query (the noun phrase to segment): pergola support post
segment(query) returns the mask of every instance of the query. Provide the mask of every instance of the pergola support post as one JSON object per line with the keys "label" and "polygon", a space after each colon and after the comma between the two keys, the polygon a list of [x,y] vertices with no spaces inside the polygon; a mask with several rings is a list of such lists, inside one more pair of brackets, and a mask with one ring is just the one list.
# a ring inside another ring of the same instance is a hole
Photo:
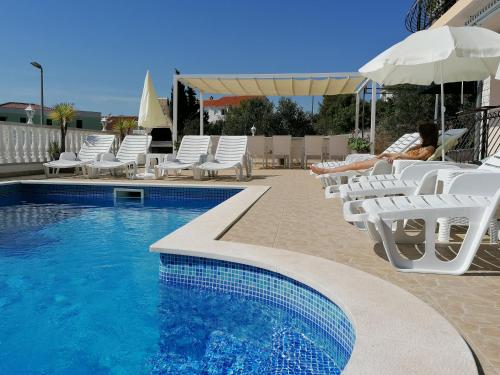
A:
{"label": "pergola support post", "polygon": [[370,131],[371,153],[374,154],[375,152],[375,136],[376,114],[376,82],[372,80],[371,91],[371,112]]}
{"label": "pergola support post", "polygon": [[355,133],[358,134],[359,132],[359,124],[360,106],[360,96],[359,92],[356,92],[356,98],[355,117]]}
{"label": "pergola support post", "polygon": [[199,93],[199,104],[200,110],[199,108],[200,114],[200,134],[201,136],[204,135],[204,121],[203,123],[204,115],[204,102],[203,93],[201,90]]}
{"label": "pergola support post", "polygon": [[172,137],[173,151],[177,150],[176,149],[177,138],[178,118],[178,76],[176,73],[173,77],[173,120]]}

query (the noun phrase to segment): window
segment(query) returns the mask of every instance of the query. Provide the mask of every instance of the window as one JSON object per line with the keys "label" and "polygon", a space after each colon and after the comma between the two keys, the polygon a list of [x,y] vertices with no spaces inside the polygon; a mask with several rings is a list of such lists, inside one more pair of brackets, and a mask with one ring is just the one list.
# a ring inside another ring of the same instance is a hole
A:
{"label": "window", "polygon": [[46,119],[46,125],[52,125],[53,124],[52,119]]}
{"label": "window", "polygon": [[221,115],[225,115],[225,111],[226,113],[225,109],[221,109],[220,112]]}
{"label": "window", "polygon": [[20,123],[27,123],[27,118],[25,117],[20,117]]}
{"label": "window", "polygon": [[0,116],[0,121],[7,121],[7,117],[5,116]]}
{"label": "window", "polygon": [[76,128],[82,128],[83,126],[83,120],[76,120]]}

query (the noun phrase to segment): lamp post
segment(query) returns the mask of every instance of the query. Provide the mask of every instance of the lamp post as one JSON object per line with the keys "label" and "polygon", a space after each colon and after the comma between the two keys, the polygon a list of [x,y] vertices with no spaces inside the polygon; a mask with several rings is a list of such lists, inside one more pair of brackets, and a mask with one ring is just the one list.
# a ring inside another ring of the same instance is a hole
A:
{"label": "lamp post", "polygon": [[254,124],[250,129],[252,136],[255,136],[256,130],[256,128]]}
{"label": "lamp post", "polygon": [[33,124],[33,120],[34,112],[35,112],[32,107],[30,103],[25,109],[25,111],[27,115],[27,124]]}
{"label": "lamp post", "polygon": [[104,133],[107,129],[106,130],[108,119],[108,117],[107,116],[103,116],[101,119],[102,130]]}
{"label": "lamp post", "polygon": [[34,61],[30,63],[36,68],[40,70],[41,76],[41,112],[40,125],[43,125],[44,121],[44,99],[43,80],[43,69],[41,65],[37,62]]}

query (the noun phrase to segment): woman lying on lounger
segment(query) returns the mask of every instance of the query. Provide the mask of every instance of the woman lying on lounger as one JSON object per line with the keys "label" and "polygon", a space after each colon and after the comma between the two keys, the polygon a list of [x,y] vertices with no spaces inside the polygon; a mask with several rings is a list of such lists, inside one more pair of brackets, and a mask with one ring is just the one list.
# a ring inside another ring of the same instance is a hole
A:
{"label": "woman lying on lounger", "polygon": [[402,153],[383,153],[376,156],[375,158],[351,163],[332,168],[321,168],[314,165],[310,166],[313,173],[319,174],[336,173],[354,170],[363,170],[371,168],[380,160],[386,160],[390,163],[397,159],[416,160],[427,160],[435,151],[437,147],[438,137],[438,133],[436,125],[431,122],[427,122],[419,124],[418,129],[421,139],[421,144],[413,147]]}

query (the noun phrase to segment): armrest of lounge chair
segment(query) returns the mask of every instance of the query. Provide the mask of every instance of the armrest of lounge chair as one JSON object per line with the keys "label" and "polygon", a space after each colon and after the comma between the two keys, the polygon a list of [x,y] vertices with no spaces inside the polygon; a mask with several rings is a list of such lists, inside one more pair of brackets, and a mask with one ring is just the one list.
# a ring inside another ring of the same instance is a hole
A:
{"label": "armrest of lounge chair", "polygon": [[392,173],[393,165],[386,160],[383,159],[376,162],[371,173],[373,175],[384,174],[388,174]]}
{"label": "armrest of lounge chair", "polygon": [[60,154],[59,159],[60,160],[74,161],[77,160],[77,156],[72,152],[64,152]]}
{"label": "armrest of lounge chair", "polygon": [[346,164],[353,163],[359,161],[367,160],[375,158],[375,156],[371,154],[360,154],[356,153],[354,154],[350,154],[346,156],[345,161]]}
{"label": "armrest of lounge chair", "polygon": [[205,163],[208,159],[209,154],[208,156],[208,154],[203,154],[201,155],[200,155],[198,163],[199,164]]}
{"label": "armrest of lounge chair", "polygon": [[101,154],[99,161],[117,161],[116,156],[112,153],[105,153]]}

